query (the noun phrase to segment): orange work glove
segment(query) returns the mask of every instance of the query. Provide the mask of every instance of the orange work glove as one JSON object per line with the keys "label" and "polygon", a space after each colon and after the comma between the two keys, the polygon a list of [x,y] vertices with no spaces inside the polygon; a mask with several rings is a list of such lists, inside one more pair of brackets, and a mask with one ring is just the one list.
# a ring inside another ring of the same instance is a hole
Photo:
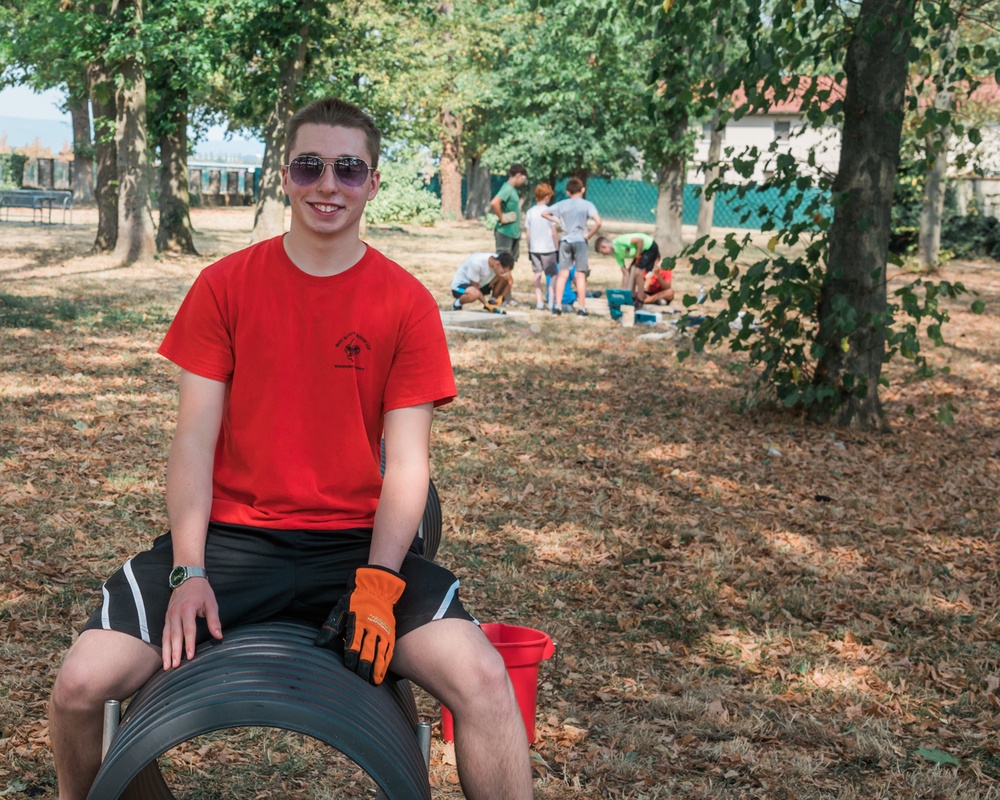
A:
{"label": "orange work glove", "polygon": [[395,620],[393,608],[405,589],[405,579],[399,574],[387,568],[378,566],[365,566],[357,569],[349,585],[348,591],[340,600],[328,617],[317,636],[316,645],[329,647],[336,638],[342,638],[345,646],[344,665],[374,685],[380,684],[384,678],[395,646]]}

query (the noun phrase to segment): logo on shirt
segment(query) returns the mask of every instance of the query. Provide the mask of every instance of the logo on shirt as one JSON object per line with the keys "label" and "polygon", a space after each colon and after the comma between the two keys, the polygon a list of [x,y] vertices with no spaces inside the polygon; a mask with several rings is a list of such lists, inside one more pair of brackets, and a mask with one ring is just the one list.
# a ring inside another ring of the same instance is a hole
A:
{"label": "logo on shirt", "polygon": [[362,355],[364,351],[371,351],[371,346],[365,337],[356,331],[351,331],[340,338],[335,345],[335,350],[341,354],[342,361],[334,364],[334,368],[364,370],[364,366],[361,365]]}

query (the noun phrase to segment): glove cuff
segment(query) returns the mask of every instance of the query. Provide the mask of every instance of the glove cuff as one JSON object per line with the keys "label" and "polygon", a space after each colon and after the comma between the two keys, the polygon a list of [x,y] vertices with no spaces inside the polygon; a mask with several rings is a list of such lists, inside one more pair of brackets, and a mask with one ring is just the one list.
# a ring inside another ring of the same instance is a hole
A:
{"label": "glove cuff", "polygon": [[355,573],[354,580],[355,588],[387,600],[394,605],[399,600],[406,586],[406,580],[401,574],[381,565],[368,565],[358,568]]}

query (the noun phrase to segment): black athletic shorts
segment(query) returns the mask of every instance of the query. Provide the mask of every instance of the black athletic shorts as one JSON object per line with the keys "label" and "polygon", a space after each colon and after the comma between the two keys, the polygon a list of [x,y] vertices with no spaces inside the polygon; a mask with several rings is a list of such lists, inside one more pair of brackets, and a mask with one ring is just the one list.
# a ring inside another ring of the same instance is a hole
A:
{"label": "black athletic shorts", "polygon": [[[356,568],[367,564],[371,530],[326,531],[274,530],[210,522],[206,545],[206,570],[217,600],[224,635],[227,628],[282,616],[292,617],[320,627],[343,594]],[[131,558],[104,583],[102,602],[83,628],[121,631],[160,647],[162,643],[162,629],[171,592],[167,580],[173,565],[172,541],[169,533],[157,538],[150,549]],[[394,610],[398,637],[436,619],[455,618],[475,621],[458,598],[459,581],[450,571],[418,554],[415,549],[407,553],[401,571],[408,583]],[[204,619],[198,619],[198,643],[211,638]]]}
{"label": "black athletic shorts", "polygon": [[657,243],[653,242],[650,247],[644,250],[640,256],[637,262],[633,262],[633,266],[637,267],[645,273],[654,269],[656,262],[660,257],[659,249]]}

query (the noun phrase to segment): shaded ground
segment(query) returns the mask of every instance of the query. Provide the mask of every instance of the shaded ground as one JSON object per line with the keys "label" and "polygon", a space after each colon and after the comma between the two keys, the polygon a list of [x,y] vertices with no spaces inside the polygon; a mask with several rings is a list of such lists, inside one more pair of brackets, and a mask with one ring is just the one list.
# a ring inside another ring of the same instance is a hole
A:
{"label": "shaded ground", "polygon": [[[483,334],[448,334],[461,397],[436,416],[433,461],[446,519],[441,559],[461,575],[466,602],[482,621],[515,622],[548,631],[559,644],[558,657],[541,667],[535,760],[539,798],[984,798],[1000,796],[998,570],[1000,471],[1000,346],[997,342],[1000,275],[995,262],[950,264],[942,277],[976,289],[989,305],[980,317],[958,306],[932,361],[951,370],[929,381],[911,382],[905,367],[893,367],[884,397],[894,432],[878,436],[811,426],[785,414],[738,415],[733,409],[747,381],[740,359],[718,352],[677,363],[681,339],[640,340],[647,328],[622,329],[605,317],[553,319],[530,310],[523,260],[516,295],[527,304]],[[206,262],[247,243],[251,210],[197,211],[201,258],[164,258],[146,267],[119,269],[106,259],[84,255],[94,235],[89,211],[74,211],[73,226],[2,225],[0,250],[0,553],[10,566],[0,591],[0,796],[55,797],[44,706],[59,657],[92,607],[101,581],[121,559],[165,528],[162,483],[175,409],[174,372],[154,351],[188,284]],[[189,797],[294,798],[356,796],[330,788],[326,756],[310,743],[251,734],[247,743],[209,739],[171,755],[170,775]],[[491,235],[474,222],[431,228],[372,229],[367,239],[422,278],[446,307],[451,273],[466,253],[491,247]],[[437,797],[460,797],[450,751],[435,735],[431,776]],[[617,266],[596,256],[593,285],[617,286]],[[935,417],[950,402],[955,422],[942,426]],[[678,274],[681,291],[696,292],[696,279]],[[437,722],[436,708],[422,696],[423,716]]]}

